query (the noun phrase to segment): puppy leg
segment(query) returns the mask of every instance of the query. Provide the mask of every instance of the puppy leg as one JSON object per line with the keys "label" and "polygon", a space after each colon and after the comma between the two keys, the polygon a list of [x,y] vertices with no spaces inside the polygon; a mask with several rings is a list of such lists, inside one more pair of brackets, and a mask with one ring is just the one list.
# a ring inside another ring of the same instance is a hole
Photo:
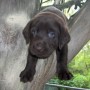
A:
{"label": "puppy leg", "polygon": [[28,53],[27,62],[25,69],[21,72],[20,77],[20,81],[25,82],[23,83],[30,81],[30,83],[33,79],[35,72],[35,70],[38,58],[31,55],[29,51]]}
{"label": "puppy leg", "polygon": [[57,71],[56,71],[59,79],[63,80],[67,80],[71,79],[73,75],[69,72],[67,65],[67,62],[68,58],[67,60],[68,50],[68,46],[66,44],[61,50],[57,49],[56,51],[57,57]]}

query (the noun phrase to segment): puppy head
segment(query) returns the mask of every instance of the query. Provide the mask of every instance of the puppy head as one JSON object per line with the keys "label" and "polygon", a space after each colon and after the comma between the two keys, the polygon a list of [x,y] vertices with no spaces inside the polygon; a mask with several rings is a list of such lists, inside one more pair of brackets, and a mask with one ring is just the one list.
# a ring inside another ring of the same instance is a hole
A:
{"label": "puppy head", "polygon": [[40,58],[46,58],[50,56],[54,50],[58,49],[56,48],[62,49],[63,46],[69,42],[70,38],[69,33],[68,35],[67,27],[66,27],[64,22],[63,19],[54,14],[50,13],[42,13],[44,14],[40,14],[36,16],[28,23],[23,31],[23,34],[25,38],[27,45],[30,41],[29,50],[31,53],[31,54],[36,56]]}

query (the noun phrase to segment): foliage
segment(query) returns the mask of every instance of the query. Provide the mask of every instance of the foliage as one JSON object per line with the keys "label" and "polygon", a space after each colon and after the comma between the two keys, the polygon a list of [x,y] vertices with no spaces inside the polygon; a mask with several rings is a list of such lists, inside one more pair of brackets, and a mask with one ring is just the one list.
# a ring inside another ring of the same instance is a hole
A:
{"label": "foliage", "polygon": [[89,41],[78,54],[72,61],[71,63],[70,61],[69,68],[73,74],[74,76],[72,79],[68,81],[60,80],[56,77],[55,77],[52,79],[51,79],[49,83],[61,84],[74,87],[86,88],[90,88],[90,83],[89,85],[90,81],[90,41]]}

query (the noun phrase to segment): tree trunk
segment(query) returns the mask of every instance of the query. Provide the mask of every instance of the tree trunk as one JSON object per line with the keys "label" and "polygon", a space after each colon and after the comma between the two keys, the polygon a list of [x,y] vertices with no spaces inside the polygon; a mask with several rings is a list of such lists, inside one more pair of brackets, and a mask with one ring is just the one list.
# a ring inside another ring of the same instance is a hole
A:
{"label": "tree trunk", "polygon": [[[22,35],[22,31],[28,21],[29,21],[36,4],[35,5],[35,0],[0,0],[0,90],[43,90],[43,87],[46,82],[53,76],[55,75],[56,67],[56,56],[55,51],[48,59],[44,60],[38,60],[37,66],[36,69],[36,73],[34,77],[34,80],[30,83],[25,83],[20,82],[19,75],[20,73],[24,68],[26,64],[27,52],[27,47],[29,46],[26,46],[25,41]],[[71,60],[86,43],[90,38],[90,17],[89,19],[90,13],[90,1],[88,0],[88,1],[87,5],[83,7],[76,17],[75,18],[73,23],[71,20],[72,24],[70,28],[71,40],[71,41],[69,44],[69,61]]]}

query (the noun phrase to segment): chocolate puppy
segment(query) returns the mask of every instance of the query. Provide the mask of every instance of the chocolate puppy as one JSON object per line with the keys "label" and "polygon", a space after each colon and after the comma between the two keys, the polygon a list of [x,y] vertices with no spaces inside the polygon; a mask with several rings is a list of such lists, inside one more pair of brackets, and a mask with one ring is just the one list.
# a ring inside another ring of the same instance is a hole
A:
{"label": "chocolate puppy", "polygon": [[35,70],[37,62],[38,59],[43,58],[41,59],[48,58],[56,49],[57,63],[57,68],[56,72],[58,76],[58,78],[62,79],[63,80],[67,80],[71,79],[72,75],[68,70],[67,63],[68,47],[68,45],[67,45],[70,40],[70,36],[68,32],[68,26],[67,28],[66,18],[62,12],[56,8],[54,7],[49,7],[45,9],[40,12],[31,19],[26,26],[23,31],[23,34],[27,44],[29,44],[28,50],[27,63],[27,64],[24,70],[21,72],[20,77],[22,82],[25,82],[32,81],[35,73]]}

